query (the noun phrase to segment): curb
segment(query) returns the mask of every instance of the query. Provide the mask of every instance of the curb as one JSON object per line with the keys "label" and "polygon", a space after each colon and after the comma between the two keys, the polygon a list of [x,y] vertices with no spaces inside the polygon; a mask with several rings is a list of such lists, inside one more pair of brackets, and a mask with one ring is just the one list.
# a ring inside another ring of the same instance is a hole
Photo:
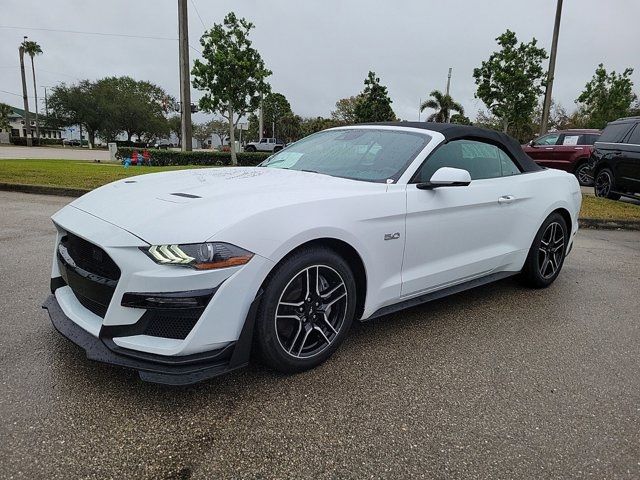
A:
{"label": "curb", "polygon": [[580,228],[591,229],[615,230],[619,229],[626,230],[640,230],[640,220],[621,220],[605,219],[583,218],[579,218],[579,224]]}
{"label": "curb", "polygon": [[1,183],[0,181],[0,190],[4,191],[8,191],[46,195],[51,195],[73,197],[78,197],[90,191],[89,189],[83,189],[35,185],[23,184]]}
{"label": "curb", "polygon": [[[0,182],[0,191],[9,191],[34,194],[49,195],[71,197],[78,197],[92,190],[89,189],[82,189],[48,186],[21,184],[4,183]],[[590,229],[616,230],[618,229],[640,231],[640,220],[619,220],[609,219],[579,218],[579,228]]]}

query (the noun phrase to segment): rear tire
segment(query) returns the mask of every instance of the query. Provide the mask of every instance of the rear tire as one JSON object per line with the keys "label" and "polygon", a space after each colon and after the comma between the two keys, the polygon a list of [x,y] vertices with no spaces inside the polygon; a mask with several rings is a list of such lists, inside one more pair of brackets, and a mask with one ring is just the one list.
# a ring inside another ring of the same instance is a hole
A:
{"label": "rear tire", "polygon": [[581,186],[593,186],[594,182],[592,177],[589,174],[589,166],[587,161],[583,161],[579,163],[574,172],[574,174],[578,180]]}
{"label": "rear tire", "polygon": [[280,147],[275,147],[273,151],[273,153],[276,153],[282,150],[283,147],[279,146]]}
{"label": "rear tire", "polygon": [[568,227],[563,217],[555,211],[545,220],[537,233],[531,246],[524,266],[521,272],[521,279],[525,285],[535,288],[545,288],[552,284],[559,274],[563,265],[567,246],[569,238]]}
{"label": "rear tire", "polygon": [[348,332],[355,315],[356,303],[356,286],[354,276],[345,260],[333,251],[324,247],[308,247],[300,250],[287,257],[270,275],[265,284],[263,297],[256,317],[255,347],[264,364],[278,371],[288,373],[300,372],[318,366],[330,357],[343,341]]}
{"label": "rear tire", "polygon": [[614,193],[615,187],[615,178],[612,171],[608,168],[603,168],[597,172],[594,182],[594,187],[595,195],[598,197],[606,198],[614,200],[618,200],[622,197],[620,194]]}

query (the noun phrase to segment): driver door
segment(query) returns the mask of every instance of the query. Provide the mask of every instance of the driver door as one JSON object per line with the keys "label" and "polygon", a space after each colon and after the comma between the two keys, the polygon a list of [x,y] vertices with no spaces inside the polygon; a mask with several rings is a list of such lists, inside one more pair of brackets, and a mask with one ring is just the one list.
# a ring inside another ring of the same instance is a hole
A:
{"label": "driver door", "polygon": [[[519,169],[506,153],[494,145],[468,140],[456,140],[443,145],[433,152],[417,173],[416,182],[407,185],[407,212],[401,296],[405,298],[427,293],[487,275],[499,270],[512,260],[518,249],[510,239],[514,230],[518,228],[521,205],[520,201],[519,182],[509,176],[520,174]],[[447,186],[426,190],[417,189],[416,183],[428,181],[436,170],[442,167],[460,168],[469,171],[472,181],[468,186]]]}

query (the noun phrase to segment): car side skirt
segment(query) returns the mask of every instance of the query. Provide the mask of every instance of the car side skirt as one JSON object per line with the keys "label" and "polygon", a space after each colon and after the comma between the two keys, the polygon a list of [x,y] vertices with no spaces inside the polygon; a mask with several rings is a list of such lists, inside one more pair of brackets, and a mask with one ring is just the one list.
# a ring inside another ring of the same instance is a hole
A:
{"label": "car side skirt", "polygon": [[516,275],[520,272],[509,272],[498,272],[438,290],[414,297],[408,299],[397,303],[380,308],[370,316],[361,320],[365,322],[382,316],[391,314],[405,309],[468,290],[512,276]]}

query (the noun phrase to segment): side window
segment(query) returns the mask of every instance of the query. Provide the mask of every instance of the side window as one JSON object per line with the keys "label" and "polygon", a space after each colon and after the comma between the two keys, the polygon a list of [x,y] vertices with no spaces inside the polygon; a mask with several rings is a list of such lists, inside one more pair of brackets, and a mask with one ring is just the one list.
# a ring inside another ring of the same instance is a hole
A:
{"label": "side window", "polygon": [[636,124],[635,128],[631,134],[628,141],[629,144],[640,145],[640,123]]}
{"label": "side window", "polygon": [[262,138],[264,139],[261,139],[259,143],[267,143],[267,139],[266,138]]}
{"label": "side window", "polygon": [[535,140],[534,143],[536,145],[556,145],[560,135],[557,133],[552,133],[554,134],[549,134],[541,137]]}
{"label": "side window", "polygon": [[583,137],[579,135],[575,135],[567,134],[563,136],[562,145],[570,146],[575,145],[584,144],[579,142],[579,141],[583,140]]}
{"label": "side window", "polygon": [[428,182],[437,169],[444,167],[449,167],[467,170],[473,180],[487,179],[513,175],[520,173],[519,168],[503,150],[494,145],[482,142],[469,140],[456,140],[441,146],[433,152],[422,166],[417,176],[417,182]]}
{"label": "side window", "polygon": [[268,141],[268,143],[275,143],[275,139],[271,138],[269,138]]}

